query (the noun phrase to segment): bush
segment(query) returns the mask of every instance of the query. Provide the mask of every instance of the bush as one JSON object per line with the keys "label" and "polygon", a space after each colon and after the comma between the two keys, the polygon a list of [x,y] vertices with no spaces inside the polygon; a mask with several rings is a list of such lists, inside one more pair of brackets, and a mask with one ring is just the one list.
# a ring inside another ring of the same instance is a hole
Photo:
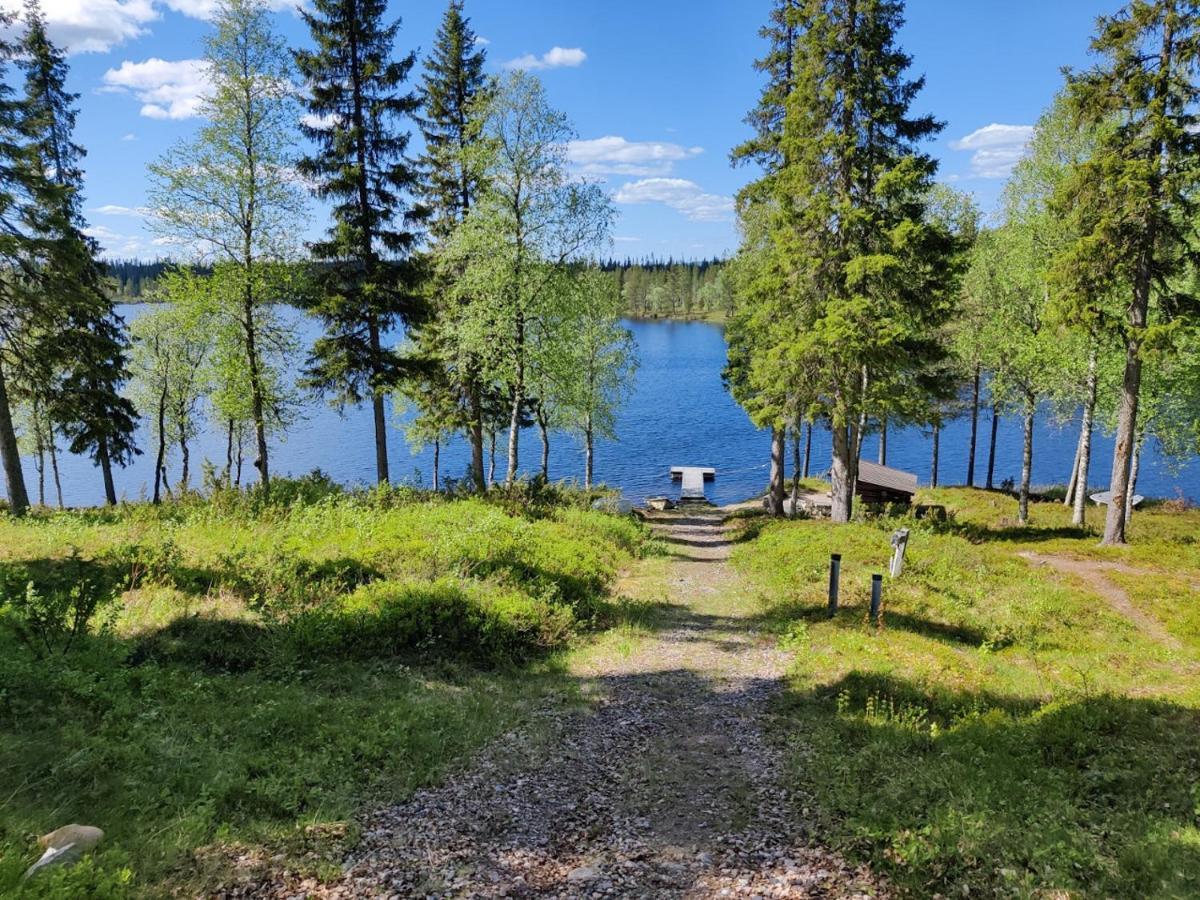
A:
{"label": "bush", "polygon": [[71,555],[59,565],[55,578],[39,582],[26,567],[9,566],[0,571],[0,609],[20,640],[40,658],[50,655],[67,653],[81,636],[88,632],[96,615],[103,609],[112,605],[119,595],[119,588],[106,578],[97,578],[92,575],[92,568],[73,550]]}

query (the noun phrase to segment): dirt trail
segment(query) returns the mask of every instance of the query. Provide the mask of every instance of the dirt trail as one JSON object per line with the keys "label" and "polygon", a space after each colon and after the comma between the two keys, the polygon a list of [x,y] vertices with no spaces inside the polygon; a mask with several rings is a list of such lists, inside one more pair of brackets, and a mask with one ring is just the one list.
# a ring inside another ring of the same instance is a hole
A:
{"label": "dirt trail", "polygon": [[876,897],[886,892],[870,874],[849,864],[808,837],[802,800],[785,789],[782,753],[765,735],[770,697],[780,689],[789,657],[756,631],[727,560],[730,548],[720,510],[704,509],[656,516],[652,524],[675,554],[667,571],[669,603],[655,631],[626,654],[585,655],[574,673],[597,699],[595,710],[553,717],[550,739],[533,742],[516,733],[495,742],[462,773],[396,807],[374,813],[362,826],[362,839],[335,885],[287,876],[228,892],[227,896],[422,897]]}
{"label": "dirt trail", "polygon": [[1091,560],[1065,556],[1049,555],[1027,551],[1018,554],[1023,558],[1037,565],[1050,567],[1058,572],[1074,576],[1086,583],[1091,590],[1106,600],[1115,611],[1126,618],[1147,636],[1172,649],[1182,649],[1182,644],[1170,634],[1160,621],[1137,607],[1131,600],[1126,591],[1106,576],[1106,571],[1132,575],[1149,576],[1153,574],[1121,563]]}

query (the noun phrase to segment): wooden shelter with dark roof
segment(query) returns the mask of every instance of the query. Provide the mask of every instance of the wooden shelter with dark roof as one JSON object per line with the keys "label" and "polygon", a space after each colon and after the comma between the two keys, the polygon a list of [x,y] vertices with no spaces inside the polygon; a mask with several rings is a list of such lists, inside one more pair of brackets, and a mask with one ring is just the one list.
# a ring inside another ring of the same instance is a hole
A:
{"label": "wooden shelter with dark roof", "polygon": [[915,474],[865,461],[860,461],[858,478],[856,485],[856,493],[865,503],[872,504],[902,503],[910,505],[918,488],[918,478]]}

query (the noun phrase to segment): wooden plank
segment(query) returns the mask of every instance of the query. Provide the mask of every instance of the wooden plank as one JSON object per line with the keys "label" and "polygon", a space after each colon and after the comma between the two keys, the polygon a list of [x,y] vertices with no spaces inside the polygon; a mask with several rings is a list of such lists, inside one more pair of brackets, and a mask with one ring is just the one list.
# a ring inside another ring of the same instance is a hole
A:
{"label": "wooden plank", "polygon": [[703,467],[675,466],[670,469],[671,478],[682,481],[680,496],[682,500],[705,499],[704,482],[715,478],[715,469]]}

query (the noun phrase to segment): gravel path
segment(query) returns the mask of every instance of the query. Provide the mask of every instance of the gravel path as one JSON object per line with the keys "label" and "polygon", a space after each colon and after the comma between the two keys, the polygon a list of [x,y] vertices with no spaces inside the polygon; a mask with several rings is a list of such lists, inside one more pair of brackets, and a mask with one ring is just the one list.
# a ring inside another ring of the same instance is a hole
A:
{"label": "gravel path", "polygon": [[770,698],[780,688],[788,658],[755,630],[737,595],[737,580],[727,564],[729,547],[720,510],[704,508],[654,517],[654,526],[676,555],[668,568],[669,605],[652,636],[637,643],[629,654],[585,655],[574,673],[597,703],[591,711],[551,715],[550,734],[533,741],[518,732],[495,742],[461,774],[399,806],[375,812],[362,825],[362,837],[338,882],[330,884],[286,875],[228,890],[225,896],[332,897],[877,897],[886,893],[874,877],[813,842],[805,829],[803,799],[790,796],[781,777],[782,753],[764,734]]}

